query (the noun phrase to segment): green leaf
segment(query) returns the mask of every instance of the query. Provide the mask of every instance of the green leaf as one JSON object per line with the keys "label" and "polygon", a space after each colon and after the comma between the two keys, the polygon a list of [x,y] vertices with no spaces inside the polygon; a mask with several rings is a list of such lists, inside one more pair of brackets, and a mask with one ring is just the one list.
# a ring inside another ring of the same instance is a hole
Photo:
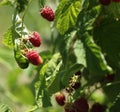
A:
{"label": "green leaf", "polygon": [[4,43],[7,47],[12,48],[15,46],[13,45],[17,43],[15,41],[17,40],[15,39],[21,38],[25,38],[23,37],[28,36],[29,32],[25,25],[23,24],[21,18],[20,19],[19,15],[17,15],[15,21],[15,29],[12,28],[14,27],[10,27],[7,31],[7,33],[6,31],[3,37],[3,45]]}
{"label": "green leaf", "polygon": [[[61,60],[58,64],[57,66],[56,64],[56,67],[53,73],[52,79],[50,76],[51,79],[51,83],[47,86],[47,88],[50,94],[52,94],[60,90],[60,88],[61,84],[60,86],[61,78],[62,74],[63,75],[61,71],[60,70],[62,69],[60,69],[62,65],[62,61]],[[54,77],[53,78],[53,76],[54,76]],[[57,85],[57,86],[56,87],[56,85]]]}
{"label": "green leaf", "polygon": [[103,52],[105,53],[106,57],[107,60],[111,67],[112,66],[114,68],[119,68],[120,70],[120,35],[119,37],[120,33],[119,31],[120,27],[120,21],[117,21],[112,18],[111,17],[111,20],[109,16],[105,18],[100,21],[98,25],[94,28],[94,38],[99,46],[100,46]]}
{"label": "green leaf", "polygon": [[79,64],[76,63],[76,64],[69,66],[66,71],[64,71],[62,75],[62,79],[60,80],[62,80],[62,84],[65,86],[67,86],[69,83],[70,78],[74,75],[73,74],[80,70],[83,66]]}
{"label": "green leaf", "polygon": [[110,67],[107,63],[105,59],[103,54],[102,54],[101,50],[94,42],[93,38],[86,32],[86,33],[82,35],[81,39],[81,43],[82,42],[84,46],[84,50],[85,50],[83,55],[85,58],[87,64],[87,68],[89,71],[89,75],[90,73],[92,77],[97,77],[95,78],[91,78],[91,80],[96,80],[96,81],[102,76],[109,72],[112,72],[112,69]]}
{"label": "green leaf", "polygon": [[49,87],[54,80],[56,76],[56,75],[59,71],[60,68],[62,64],[61,57],[61,56],[58,52],[58,54],[53,55],[52,59],[48,62],[48,66],[46,70],[46,76],[48,76],[47,79],[47,86]]}
{"label": "green leaf", "polygon": [[76,36],[76,31],[74,31],[70,32],[70,33],[65,35],[63,39],[63,35],[62,38],[61,36],[59,40],[61,44],[60,43],[59,49],[62,56],[63,64],[64,64],[66,68],[70,65],[74,63],[76,63],[75,57],[74,54],[73,50],[74,52],[73,47],[74,43],[77,37]]}
{"label": "green leaf", "polygon": [[8,31],[4,33],[3,40],[2,39],[3,44],[10,48],[13,48],[13,44],[12,35],[12,27],[11,27],[7,30]]}
{"label": "green leaf", "polygon": [[[55,78],[57,73],[58,73],[59,69],[59,68],[61,65],[60,63],[61,57],[59,53],[55,53],[57,54],[54,54],[50,60],[43,65],[40,71],[40,76],[39,80],[36,84],[35,86],[36,90],[36,101],[40,108],[41,107],[43,106],[46,107],[51,105],[50,100],[51,93],[49,92],[47,88],[52,84]],[[46,98],[48,99],[48,103],[45,103],[47,102],[43,99]]]}
{"label": "green leaf", "polygon": [[17,63],[20,68],[24,69],[28,68],[29,64],[29,62],[27,58],[22,54],[18,46],[16,44],[14,51],[14,56]]}
{"label": "green leaf", "polygon": [[10,5],[14,3],[12,2],[15,0],[3,0],[0,2],[0,6],[6,5]]}
{"label": "green leaf", "polygon": [[42,96],[43,107],[46,107],[51,106],[51,100],[50,96],[49,91],[48,91],[44,89]]}
{"label": "green leaf", "polygon": [[0,112],[13,112],[7,105],[0,103]]}
{"label": "green leaf", "polygon": [[43,8],[46,2],[46,0],[39,0],[39,1],[40,4]]}
{"label": "green leaf", "polygon": [[74,52],[76,57],[77,63],[81,64],[85,67],[87,67],[86,56],[86,52],[84,48],[84,44],[81,40],[77,40],[74,45]]}
{"label": "green leaf", "polygon": [[119,112],[120,100],[120,93],[119,93],[116,98],[116,99],[113,104],[111,108],[110,107],[110,112]]}
{"label": "green leaf", "polygon": [[79,28],[82,34],[83,33],[86,31],[94,29],[93,28],[94,23],[96,19],[100,13],[101,9],[102,8],[98,5],[99,6],[96,6],[92,8],[89,10],[85,10],[81,11],[81,12],[78,17],[77,25]]}
{"label": "green leaf", "polygon": [[[117,95],[118,95],[120,91],[119,87],[120,89],[120,82],[118,81],[108,84],[108,87],[107,85],[104,89],[103,87],[104,92],[106,95],[109,101],[112,102],[115,100]],[[120,74],[115,74],[118,75]]]}
{"label": "green leaf", "polygon": [[78,14],[80,13],[81,7],[81,0],[71,0],[73,1],[67,0],[62,0],[59,5],[56,11],[56,22],[55,20],[56,24],[56,27],[61,34],[63,34],[70,28],[74,26],[75,26],[77,19]]}
{"label": "green leaf", "polygon": [[29,31],[25,25],[22,20],[19,16],[20,15],[17,15],[15,21],[15,32],[21,37],[23,37],[28,36],[29,32]]}

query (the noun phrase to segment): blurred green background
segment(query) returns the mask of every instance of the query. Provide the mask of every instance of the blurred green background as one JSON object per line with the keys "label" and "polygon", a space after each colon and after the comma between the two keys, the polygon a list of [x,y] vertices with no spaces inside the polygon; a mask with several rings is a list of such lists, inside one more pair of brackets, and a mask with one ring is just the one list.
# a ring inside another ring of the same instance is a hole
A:
{"label": "blurred green background", "polygon": [[[7,30],[12,24],[12,21],[13,7],[9,6],[0,6],[0,102],[6,104],[12,108],[14,112],[24,112],[30,107],[34,104],[34,82],[36,73],[35,69],[36,70],[34,66],[30,65],[27,69],[23,70],[19,68],[15,61],[12,48],[10,49],[3,45],[2,40],[4,34]],[[26,13],[24,22],[27,28],[31,31],[36,31],[40,33],[42,40],[42,44],[39,48],[35,49],[39,52],[41,52],[47,50],[51,50],[52,46],[51,41],[51,25],[53,24],[47,21],[41,17],[39,12],[40,10],[38,3],[38,1],[34,0],[36,1],[33,0],[30,6],[29,7],[28,12]],[[51,6],[55,11],[56,5],[57,4],[54,0],[51,2],[47,2],[47,5]]]}

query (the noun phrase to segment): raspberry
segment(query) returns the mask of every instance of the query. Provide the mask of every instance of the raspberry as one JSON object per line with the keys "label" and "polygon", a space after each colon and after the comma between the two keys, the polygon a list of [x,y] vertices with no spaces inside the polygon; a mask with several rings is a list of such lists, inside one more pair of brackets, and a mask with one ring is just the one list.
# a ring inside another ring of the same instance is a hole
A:
{"label": "raspberry", "polygon": [[62,93],[59,92],[55,94],[55,98],[57,102],[60,106],[63,106],[65,103],[65,95]]}
{"label": "raspberry", "polygon": [[43,60],[42,59],[37,52],[32,50],[33,51],[28,51],[26,54],[26,56],[30,62],[34,65],[39,65],[43,63]]}
{"label": "raspberry", "polygon": [[103,5],[109,5],[111,2],[111,0],[99,0],[99,2]]}
{"label": "raspberry", "polygon": [[38,32],[33,32],[33,34],[29,36],[29,40],[32,44],[33,46],[38,47],[41,45],[41,40],[40,36]]}
{"label": "raspberry", "polygon": [[114,2],[120,2],[120,0],[111,0]]}
{"label": "raspberry", "polygon": [[79,111],[77,112],[88,112],[89,108],[89,106],[87,100],[83,97],[76,99],[74,103],[75,108]]}
{"label": "raspberry", "polygon": [[98,104],[100,103],[96,103],[92,105],[91,112],[105,112],[106,108],[106,106],[104,105]]}
{"label": "raspberry", "polygon": [[53,10],[48,6],[44,7],[40,12],[42,17],[48,20],[49,21],[53,21],[54,19],[54,15],[55,17]]}

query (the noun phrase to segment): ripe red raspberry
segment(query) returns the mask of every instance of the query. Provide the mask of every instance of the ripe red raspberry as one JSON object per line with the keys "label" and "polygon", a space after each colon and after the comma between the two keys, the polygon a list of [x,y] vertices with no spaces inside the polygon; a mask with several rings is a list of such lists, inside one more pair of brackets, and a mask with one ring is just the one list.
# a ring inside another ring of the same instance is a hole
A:
{"label": "ripe red raspberry", "polygon": [[114,2],[120,2],[120,0],[111,0]]}
{"label": "ripe red raspberry", "polygon": [[57,102],[60,106],[63,106],[65,103],[65,95],[63,93],[59,92],[55,94],[55,98]]}
{"label": "ripe red raspberry", "polygon": [[104,105],[98,104],[100,103],[96,103],[92,105],[91,112],[105,112],[106,108],[106,106]]}
{"label": "ripe red raspberry", "polygon": [[103,5],[109,5],[111,2],[111,0],[99,0],[99,2]]}
{"label": "ripe red raspberry", "polygon": [[89,106],[87,100],[83,97],[76,99],[74,103],[74,107],[79,111],[77,112],[88,112],[89,110]]}
{"label": "ripe red raspberry", "polygon": [[40,12],[41,16],[49,21],[53,21],[55,16],[53,10],[48,6],[44,7]]}
{"label": "ripe red raspberry", "polygon": [[34,65],[39,65],[43,63],[43,60],[42,59],[37,52],[32,50],[33,51],[28,51],[26,54],[26,56],[30,62]]}
{"label": "ripe red raspberry", "polygon": [[29,36],[29,40],[32,44],[33,46],[38,47],[41,45],[41,38],[38,32],[33,32],[33,34]]}

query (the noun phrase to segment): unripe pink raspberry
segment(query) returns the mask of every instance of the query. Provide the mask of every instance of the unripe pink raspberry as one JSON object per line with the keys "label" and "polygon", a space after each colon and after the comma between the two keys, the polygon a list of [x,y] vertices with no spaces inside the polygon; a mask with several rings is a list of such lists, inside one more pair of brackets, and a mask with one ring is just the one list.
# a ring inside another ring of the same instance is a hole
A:
{"label": "unripe pink raspberry", "polygon": [[49,21],[53,21],[55,16],[53,10],[48,6],[44,7],[40,12],[41,16]]}
{"label": "unripe pink raspberry", "polygon": [[37,52],[32,50],[33,51],[28,51],[26,54],[27,59],[34,65],[39,65],[43,63],[43,60],[42,59]]}
{"label": "unripe pink raspberry", "polygon": [[38,32],[33,32],[33,34],[29,36],[29,40],[32,44],[33,46],[38,47],[41,45],[41,38]]}

